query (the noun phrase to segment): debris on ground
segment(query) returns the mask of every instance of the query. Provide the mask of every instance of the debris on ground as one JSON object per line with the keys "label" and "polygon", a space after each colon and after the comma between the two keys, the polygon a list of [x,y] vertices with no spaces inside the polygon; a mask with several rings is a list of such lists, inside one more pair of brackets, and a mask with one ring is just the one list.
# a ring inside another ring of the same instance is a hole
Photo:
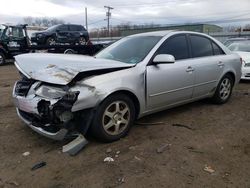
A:
{"label": "debris on ground", "polygon": [[114,159],[111,157],[106,157],[104,160],[104,162],[114,162]]}
{"label": "debris on ground", "polygon": [[118,177],[118,182],[121,183],[125,183],[125,178],[124,177],[120,177],[119,179]]}
{"label": "debris on ground", "polygon": [[139,157],[135,156],[134,158],[139,161],[141,161],[141,159]]}
{"label": "debris on ground", "polygon": [[42,161],[43,162],[40,162],[34,165],[31,169],[33,171],[43,167],[46,166],[46,162]]}
{"label": "debris on ground", "polygon": [[25,157],[30,155],[30,152],[26,151],[28,152],[24,152],[22,155]]}
{"label": "debris on ground", "polygon": [[162,153],[166,150],[170,148],[171,144],[164,144],[162,145],[158,148],[156,150],[157,153]]}
{"label": "debris on ground", "polygon": [[10,185],[18,187],[19,185],[19,183],[15,181],[7,181],[6,183]]}
{"label": "debris on ground", "polygon": [[213,167],[205,165],[204,171],[205,171],[211,174],[215,172],[215,170],[211,168]]}
{"label": "debris on ground", "polygon": [[136,146],[131,146],[130,145],[129,150],[135,150]]}
{"label": "debris on ground", "polygon": [[115,158],[118,158],[119,156],[120,155],[115,155]]}
{"label": "debris on ground", "polygon": [[176,123],[178,124],[172,124],[172,126],[177,127],[181,127],[186,128],[190,130],[195,130],[195,129],[191,127],[186,125],[180,124]]}
{"label": "debris on ground", "polygon": [[205,152],[195,149],[194,147],[190,146],[184,146],[191,152],[203,154]]}
{"label": "debris on ground", "polygon": [[88,142],[85,137],[81,134],[79,134],[77,138],[76,138],[72,141],[66,145],[63,146],[63,153],[67,153],[72,156],[76,155],[82,148],[88,144]]}
{"label": "debris on ground", "polygon": [[119,155],[120,153],[120,151],[117,151],[116,154]]}
{"label": "debris on ground", "polygon": [[111,147],[110,149],[109,147],[106,151],[106,153],[111,153],[112,151]]}
{"label": "debris on ground", "polygon": [[10,87],[10,84],[4,84],[3,87]]}

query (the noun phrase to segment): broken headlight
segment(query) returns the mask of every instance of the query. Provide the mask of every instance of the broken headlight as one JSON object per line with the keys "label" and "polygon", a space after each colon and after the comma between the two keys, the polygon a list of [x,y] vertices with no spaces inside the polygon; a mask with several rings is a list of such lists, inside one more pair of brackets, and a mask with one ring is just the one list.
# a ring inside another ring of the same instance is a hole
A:
{"label": "broken headlight", "polygon": [[62,89],[62,88],[55,87],[43,85],[39,87],[36,91],[36,95],[37,95],[41,97],[51,99],[58,99],[63,97],[67,92]]}

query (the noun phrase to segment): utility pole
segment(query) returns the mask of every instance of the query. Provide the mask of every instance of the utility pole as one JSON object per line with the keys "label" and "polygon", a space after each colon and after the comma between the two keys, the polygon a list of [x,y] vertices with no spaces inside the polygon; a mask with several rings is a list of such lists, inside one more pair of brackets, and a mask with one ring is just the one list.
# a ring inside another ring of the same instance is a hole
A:
{"label": "utility pole", "polygon": [[86,29],[88,32],[88,24],[87,11],[87,7],[85,7],[85,23]]}
{"label": "utility pole", "polygon": [[111,14],[110,10],[111,10],[115,8],[108,6],[104,6],[104,8],[107,8],[106,16],[107,18],[107,29],[108,35],[109,37],[110,31],[109,33],[110,27],[110,20]]}

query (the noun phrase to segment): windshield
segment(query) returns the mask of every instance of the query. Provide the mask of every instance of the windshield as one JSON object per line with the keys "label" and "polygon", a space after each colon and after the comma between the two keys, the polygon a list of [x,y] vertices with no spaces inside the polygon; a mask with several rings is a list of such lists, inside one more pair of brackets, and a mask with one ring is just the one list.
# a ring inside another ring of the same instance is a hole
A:
{"label": "windshield", "polygon": [[46,29],[46,31],[53,31],[57,29],[58,25],[53,25],[55,26],[52,26]]}
{"label": "windshield", "polygon": [[228,48],[232,51],[239,51],[250,52],[250,41],[246,41],[242,42],[236,42],[229,45]]}
{"label": "windshield", "polygon": [[116,42],[96,55],[96,58],[101,58],[106,59],[115,60],[130,64],[136,64],[142,61],[147,55],[150,51],[162,37],[158,36],[139,36],[135,37],[127,37],[120,40]]}
{"label": "windshield", "polygon": [[0,26],[0,37],[1,37],[6,27],[7,26],[1,25]]}

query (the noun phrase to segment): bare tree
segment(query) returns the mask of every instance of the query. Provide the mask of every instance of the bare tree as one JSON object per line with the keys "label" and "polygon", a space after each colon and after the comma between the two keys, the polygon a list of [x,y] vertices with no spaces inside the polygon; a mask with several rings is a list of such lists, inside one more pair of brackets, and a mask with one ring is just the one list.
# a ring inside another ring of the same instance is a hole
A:
{"label": "bare tree", "polygon": [[33,17],[26,17],[22,20],[24,20],[24,24],[28,24],[30,27],[32,25],[34,21]]}
{"label": "bare tree", "polygon": [[23,20],[24,23],[29,25],[32,26],[37,26],[42,27],[40,26],[47,27],[52,26],[54,25],[66,23],[62,20],[54,18],[38,17],[37,18],[31,17],[25,17]]}

